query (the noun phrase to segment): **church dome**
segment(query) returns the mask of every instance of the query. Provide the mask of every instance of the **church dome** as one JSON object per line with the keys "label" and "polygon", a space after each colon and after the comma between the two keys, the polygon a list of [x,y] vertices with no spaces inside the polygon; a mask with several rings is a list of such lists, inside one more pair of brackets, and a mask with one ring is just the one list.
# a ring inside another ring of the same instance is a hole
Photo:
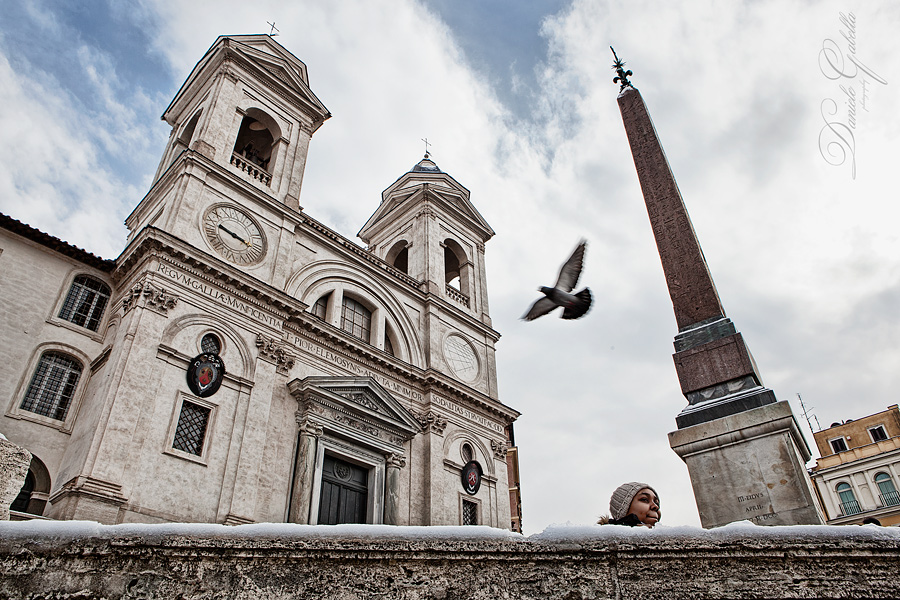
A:
{"label": "church dome", "polygon": [[434,161],[431,160],[429,155],[430,154],[426,153],[423,159],[412,168],[411,172],[441,173],[442,172],[439,168]]}

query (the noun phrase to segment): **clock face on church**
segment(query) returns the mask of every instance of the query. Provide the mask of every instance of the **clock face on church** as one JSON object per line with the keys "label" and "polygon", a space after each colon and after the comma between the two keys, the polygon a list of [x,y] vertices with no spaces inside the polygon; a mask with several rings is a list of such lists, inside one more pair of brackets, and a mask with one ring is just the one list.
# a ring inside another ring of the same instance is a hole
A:
{"label": "clock face on church", "polygon": [[203,219],[203,228],[207,239],[218,254],[227,260],[236,264],[247,265],[259,262],[265,254],[266,248],[266,242],[265,237],[254,219],[242,210],[231,205],[218,204],[209,208],[206,212]]}

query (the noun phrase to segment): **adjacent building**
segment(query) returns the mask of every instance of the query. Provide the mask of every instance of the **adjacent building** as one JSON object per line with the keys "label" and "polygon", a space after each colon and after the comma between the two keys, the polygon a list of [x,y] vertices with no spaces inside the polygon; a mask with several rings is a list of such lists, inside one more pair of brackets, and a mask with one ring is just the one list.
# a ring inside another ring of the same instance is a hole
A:
{"label": "adjacent building", "polygon": [[900,471],[900,411],[895,403],[884,411],[855,420],[849,419],[840,423],[834,423],[828,428],[813,434],[820,456],[811,474],[827,517],[827,523],[837,525],[862,523],[867,518],[877,518],[882,525],[900,525],[900,494],[898,490]]}
{"label": "adjacent building", "polygon": [[470,201],[470,192],[426,155],[385,190],[358,235],[368,245],[364,248],[311,217],[299,203],[310,138],[331,114],[311,90],[306,65],[267,35],[220,37],[196,65],[162,117],[173,128],[151,188],[127,219],[128,243],[116,260],[101,259],[8,217],[0,217],[0,329],[6,342],[0,350],[0,432],[34,455],[27,482],[13,508],[20,513],[59,519],[89,519],[104,523],[180,521],[234,524],[265,522],[520,526],[516,456],[512,441],[517,412],[499,401],[494,352],[499,335],[491,326],[485,272],[485,244],[495,233]]}

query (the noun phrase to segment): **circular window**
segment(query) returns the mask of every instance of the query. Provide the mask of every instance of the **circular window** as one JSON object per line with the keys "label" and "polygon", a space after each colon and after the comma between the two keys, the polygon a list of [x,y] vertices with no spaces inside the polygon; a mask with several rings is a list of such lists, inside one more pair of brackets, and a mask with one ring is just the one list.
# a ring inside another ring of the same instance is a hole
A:
{"label": "circular window", "polygon": [[474,452],[470,444],[464,442],[461,447],[461,456],[464,464],[474,460]]}
{"label": "circular window", "polygon": [[219,354],[221,350],[221,343],[218,337],[213,334],[205,334],[201,340],[201,352],[205,354]]}
{"label": "circular window", "polygon": [[467,340],[458,335],[450,335],[445,340],[443,345],[444,357],[452,372],[463,381],[470,382],[475,380],[479,373],[479,366],[477,357],[472,347]]}

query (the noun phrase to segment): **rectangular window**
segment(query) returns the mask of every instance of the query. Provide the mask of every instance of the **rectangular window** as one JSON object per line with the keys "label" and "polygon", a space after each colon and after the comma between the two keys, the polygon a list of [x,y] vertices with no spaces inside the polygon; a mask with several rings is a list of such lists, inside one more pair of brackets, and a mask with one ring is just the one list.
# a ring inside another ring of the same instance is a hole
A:
{"label": "rectangular window", "polygon": [[202,455],[204,442],[210,415],[212,409],[184,400],[181,409],[172,446],[175,449],[198,456]]}
{"label": "rectangular window", "polygon": [[878,424],[878,426],[870,428],[868,430],[873,442],[877,442],[889,439],[883,426]]}
{"label": "rectangular window", "polygon": [[843,437],[841,437],[828,440],[834,453],[838,453],[843,452],[848,450],[846,443]]}
{"label": "rectangular window", "polygon": [[464,499],[462,502],[462,525],[478,525],[478,504]]}

